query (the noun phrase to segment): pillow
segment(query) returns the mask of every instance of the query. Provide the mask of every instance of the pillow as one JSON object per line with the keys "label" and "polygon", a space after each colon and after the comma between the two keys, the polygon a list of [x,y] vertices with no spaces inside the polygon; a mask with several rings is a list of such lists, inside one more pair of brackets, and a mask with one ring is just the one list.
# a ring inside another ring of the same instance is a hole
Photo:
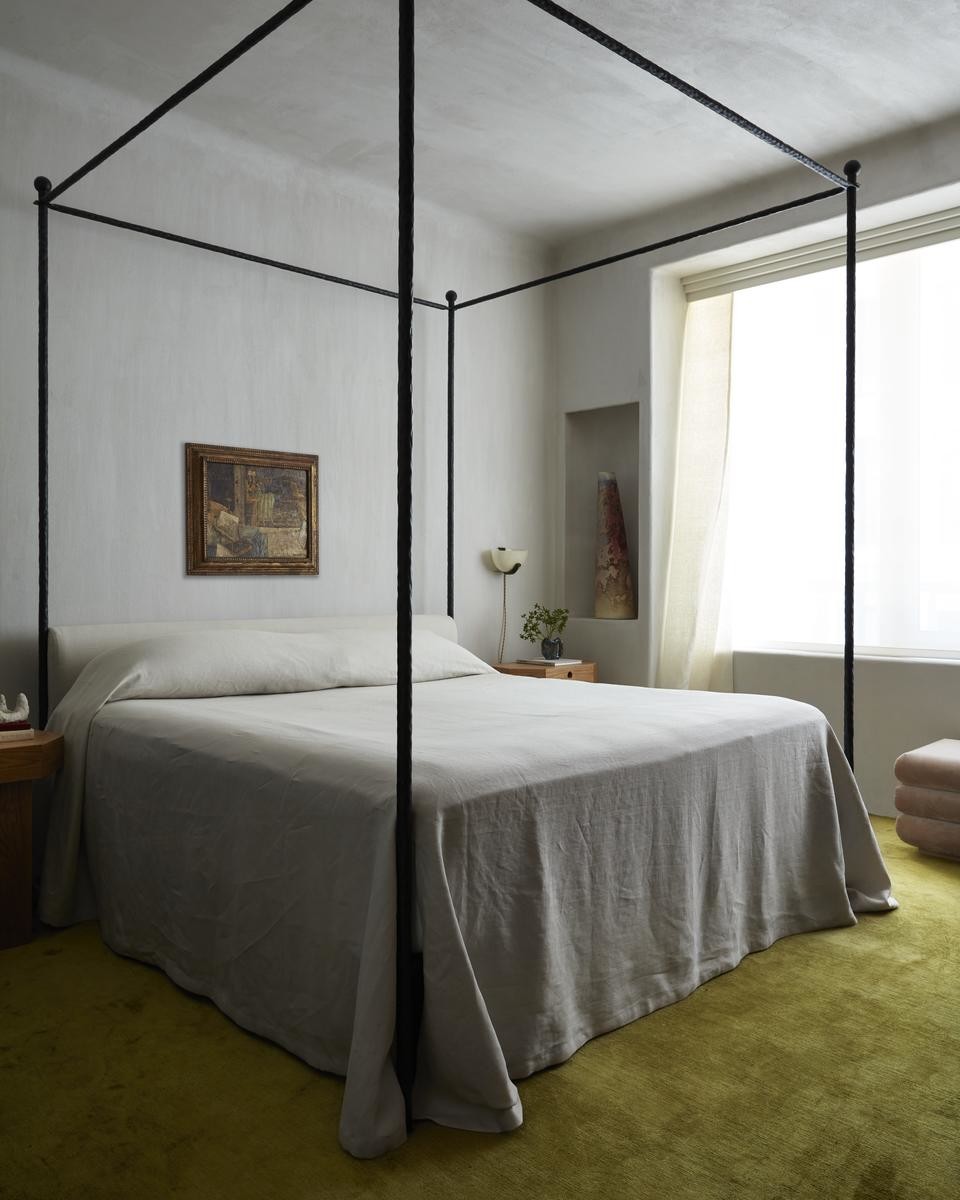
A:
{"label": "pillow", "polygon": [[[344,687],[379,686],[396,684],[396,635],[392,629],[349,629],[311,633],[285,633],[230,629],[162,635],[106,651],[89,662],[58,708],[75,707],[82,692],[86,705],[138,698],[177,698],[286,693]],[[413,682],[421,682],[488,673],[494,670],[460,645],[433,632],[417,630],[412,637]]]}

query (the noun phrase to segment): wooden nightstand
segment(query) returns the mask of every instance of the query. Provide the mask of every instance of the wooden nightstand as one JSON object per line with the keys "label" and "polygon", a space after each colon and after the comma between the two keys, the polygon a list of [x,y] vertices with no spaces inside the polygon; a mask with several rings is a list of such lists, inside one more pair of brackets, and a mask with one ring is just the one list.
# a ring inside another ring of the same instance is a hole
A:
{"label": "wooden nightstand", "polygon": [[31,739],[0,741],[0,950],[30,942],[32,934],[32,781],[46,777],[59,769],[63,761],[63,736],[59,733],[37,732]]}
{"label": "wooden nightstand", "polygon": [[510,662],[511,663],[493,664],[496,670],[504,674],[524,676],[535,678],[545,678],[568,679],[597,683],[597,662],[583,662],[579,664],[567,666],[556,666]]}

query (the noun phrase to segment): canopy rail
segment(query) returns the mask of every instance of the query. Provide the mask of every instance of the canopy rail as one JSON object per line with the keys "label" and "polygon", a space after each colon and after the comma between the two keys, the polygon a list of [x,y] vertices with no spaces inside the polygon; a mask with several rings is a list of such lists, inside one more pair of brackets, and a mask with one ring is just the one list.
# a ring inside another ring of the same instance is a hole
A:
{"label": "canopy rail", "polygon": [[460,310],[536,287],[670,247],[711,234],[842,194],[847,189],[836,187],[701,228],[688,233],[677,235],[557,272],[460,302],[454,306]]}
{"label": "canopy rail", "polygon": [[[54,203],[47,203],[46,208],[79,218],[242,260],[376,294],[393,299],[398,299],[398,292],[344,277],[322,272],[309,268],[226,247],[220,245],[88,211]],[[449,305],[414,296],[414,304],[446,312]]]}
{"label": "canopy rail", "polygon": [[57,185],[51,188],[47,199],[52,201],[106,161],[194,93],[312,2],[314,0],[291,0],[288,4],[244,38],[231,49],[169,97],[128,130]]}
{"label": "canopy rail", "polygon": [[738,127],[845,190],[857,184],[838,174],[684,80],[673,74],[613,37],[551,0],[526,0],[532,5],[565,24]]}

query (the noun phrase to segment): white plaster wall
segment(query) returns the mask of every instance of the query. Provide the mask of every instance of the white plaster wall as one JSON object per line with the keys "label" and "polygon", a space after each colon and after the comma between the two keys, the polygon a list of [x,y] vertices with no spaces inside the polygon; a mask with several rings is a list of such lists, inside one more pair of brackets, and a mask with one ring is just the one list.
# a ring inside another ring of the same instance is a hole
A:
{"label": "white plaster wall", "polygon": [[[394,301],[53,214],[50,221],[50,398],[51,623],[392,611],[395,604],[395,496],[396,310]],[[0,51],[0,619],[0,691],[36,693],[36,225],[32,179],[40,173],[58,181],[142,115],[143,104]],[[314,171],[177,114],[170,116],[63,197],[63,202],[390,287],[396,280],[396,198]],[[487,658],[495,652],[500,580],[482,565],[482,549],[502,543],[530,547],[529,564],[513,583],[512,603],[526,606],[554,591],[557,438],[548,357],[547,296],[534,292],[464,313],[458,322],[457,617],[464,643]],[[184,570],[183,444],[188,440],[318,453],[320,462],[320,577],[188,578]],[[445,611],[445,314],[417,308],[415,321],[416,487],[415,609]],[[441,301],[447,288],[474,295],[543,271],[545,254],[537,242],[508,236],[422,204],[417,213],[416,293]]]}
{"label": "white plaster wall", "polygon": [[[656,647],[672,505],[676,431],[674,410],[682,336],[683,303],[677,279],[696,252],[696,269],[770,252],[804,240],[814,241],[841,232],[842,199],[767,219],[762,224],[625,262],[599,272],[583,274],[556,285],[558,402],[560,411],[638,401],[641,408],[638,570],[640,621],[628,623],[571,622],[568,652],[599,661],[602,679],[651,684],[656,672]],[[864,660],[858,697],[856,757],[858,776],[870,809],[879,813],[892,813],[891,768],[897,752],[960,731],[960,663],[933,664],[911,660],[885,660],[882,670]],[[910,136],[857,148],[830,160],[835,167],[854,154],[863,162],[861,199],[863,227],[955,204],[960,174],[960,119],[914,130]],[[555,267],[570,266],[820,190],[820,182],[808,172],[792,169],[752,185],[678,206],[652,220],[623,224],[564,245],[556,256]],[[762,671],[738,665],[736,689],[775,692],[813,702],[839,723],[841,675],[837,661],[812,672],[807,656],[775,655],[764,659]]]}
{"label": "white plaster wall", "polygon": [[[897,783],[892,768],[897,757],[906,751],[943,738],[960,737],[960,663],[938,660],[857,657],[856,664],[854,760],[858,782],[872,813],[895,816],[894,794]],[[734,688],[738,692],[787,696],[813,705],[825,713],[836,731],[842,730],[842,661],[838,656],[737,651],[734,655]]]}
{"label": "white plaster wall", "polygon": [[[620,263],[597,272],[573,277],[552,286],[556,318],[556,346],[557,394],[561,423],[566,413],[631,404],[638,405],[639,418],[634,449],[639,473],[636,537],[631,543],[638,589],[638,621],[611,621],[571,617],[565,642],[566,653],[597,662],[600,679],[607,682],[634,683],[647,679],[649,601],[647,597],[649,546],[646,512],[648,494],[645,447],[650,441],[649,383],[645,357],[627,344],[643,336],[650,310],[649,294],[644,276],[638,276],[631,263]],[[596,258],[590,248],[593,238],[563,249],[557,257],[561,267]],[[569,584],[568,565],[561,547],[562,577]],[[576,604],[574,596],[562,596],[563,605]],[[579,524],[568,512],[567,527]],[[586,586],[592,590],[592,576]]]}

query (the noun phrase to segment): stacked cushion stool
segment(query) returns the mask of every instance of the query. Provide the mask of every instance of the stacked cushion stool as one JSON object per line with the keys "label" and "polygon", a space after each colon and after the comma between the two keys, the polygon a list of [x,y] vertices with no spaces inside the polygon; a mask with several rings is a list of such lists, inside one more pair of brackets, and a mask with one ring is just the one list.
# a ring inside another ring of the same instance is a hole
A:
{"label": "stacked cushion stool", "polygon": [[901,839],[927,854],[960,861],[960,740],[944,739],[900,756],[895,763],[895,773],[899,783],[895,795],[895,803],[899,813],[896,823],[896,832]]}

